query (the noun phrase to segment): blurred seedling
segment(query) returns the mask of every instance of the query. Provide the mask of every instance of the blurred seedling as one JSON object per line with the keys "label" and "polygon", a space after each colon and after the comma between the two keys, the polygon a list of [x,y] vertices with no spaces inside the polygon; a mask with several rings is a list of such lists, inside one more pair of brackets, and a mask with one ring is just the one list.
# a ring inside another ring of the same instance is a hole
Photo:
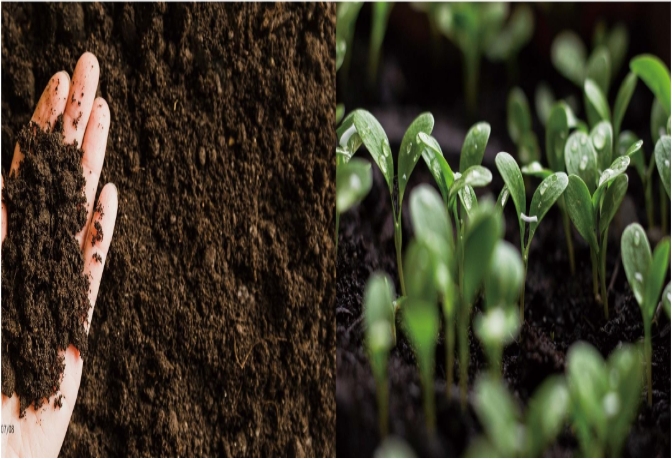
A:
{"label": "blurred seedling", "polygon": [[[563,193],[568,183],[568,176],[563,172],[552,173],[543,179],[533,195],[528,216],[525,188],[521,170],[513,157],[505,152],[500,152],[495,159],[496,165],[505,183],[505,187],[498,197],[497,206],[502,210],[509,198],[513,200],[519,223],[521,251],[524,269],[519,301],[520,317],[521,322],[524,321],[525,281],[528,263],[529,251],[534,236],[539,224],[550,208]],[[526,228],[529,224],[529,231],[525,239]]]}
{"label": "blurred seedling", "polygon": [[[644,229],[637,223],[632,223],[626,227],[621,238],[621,256],[627,278],[635,298],[641,309],[643,318],[646,373],[648,400],[649,407],[652,403],[651,344],[651,326],[665,280],[669,278],[667,274],[670,254],[670,243],[669,238],[663,238],[656,247],[652,256],[650,246]],[[667,294],[663,296],[663,303],[667,302],[669,311],[669,284]]]}
{"label": "blurred seedling", "polygon": [[358,109],[349,114],[337,130],[341,154],[345,157],[352,156],[359,147],[363,143],[378,166],[387,184],[391,199],[394,221],[394,233],[398,272],[403,297],[407,294],[404,281],[402,259],[402,220],[403,198],[409,178],[422,152],[423,146],[415,140],[419,133],[430,134],[434,125],[434,119],[431,113],[423,113],[412,122],[402,139],[397,161],[397,175],[395,180],[393,159],[388,138],[380,124],[372,114],[365,110]]}
{"label": "blurred seedling", "polygon": [[586,457],[602,457],[608,456],[618,457],[629,432],[631,424],[637,413],[641,395],[641,366],[636,348],[630,345],[623,345],[613,351],[606,362],[595,348],[584,342],[579,342],[571,346],[567,354],[566,373],[571,402],[571,419],[582,453]]}
{"label": "blurred seedling", "polygon": [[394,347],[396,340],[395,320],[393,300],[394,292],[392,281],[385,273],[374,273],[367,282],[364,295],[365,342],[376,385],[380,434],[383,439],[388,434],[388,398],[387,365],[389,352]]}
{"label": "blurred seedling", "polygon": [[336,231],[335,238],[336,252],[338,247],[338,228],[341,214],[360,202],[369,192],[372,185],[372,175],[371,166],[368,161],[358,158],[354,158],[349,161],[337,166],[336,179]]}
{"label": "blurred seedling", "polygon": [[474,409],[484,429],[484,434],[470,444],[467,450],[467,457],[540,457],[544,451],[560,433],[571,407],[571,402],[565,379],[560,376],[551,376],[542,383],[530,399],[527,411],[523,416],[518,405],[501,380],[491,375],[482,375],[476,382],[474,392]]}
{"label": "blurred seedling", "polygon": [[481,342],[488,357],[491,371],[494,377],[501,378],[501,364],[503,348],[514,340],[520,329],[520,320],[516,311],[516,302],[523,279],[523,263],[520,255],[512,245],[505,241],[499,241],[492,257],[484,280],[485,300],[486,311],[476,316],[474,320],[474,332]]}
{"label": "blurred seedling", "polygon": [[539,161],[540,150],[537,137],[532,127],[532,119],[527,98],[522,90],[518,87],[514,87],[509,93],[507,101],[507,126],[509,136],[517,148],[517,157],[519,162],[523,165],[527,165],[535,161]]}
{"label": "blurred seedling", "polygon": [[386,31],[390,13],[394,4],[391,2],[372,2],[371,35],[369,45],[369,79],[371,84],[375,84],[381,57],[381,50]]}

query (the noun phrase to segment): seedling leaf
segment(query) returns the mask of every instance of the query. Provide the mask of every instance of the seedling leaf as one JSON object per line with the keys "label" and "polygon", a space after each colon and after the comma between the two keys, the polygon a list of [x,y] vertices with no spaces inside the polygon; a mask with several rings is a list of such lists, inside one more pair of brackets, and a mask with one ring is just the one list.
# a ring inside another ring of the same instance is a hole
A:
{"label": "seedling leaf", "polygon": [[623,81],[618,91],[614,107],[613,118],[613,125],[615,137],[618,137],[620,130],[622,121],[632,96],[634,93],[637,83],[637,77],[634,73],[630,72]]}
{"label": "seedling leaf", "polygon": [[588,191],[592,194],[596,187],[598,177],[597,172],[597,156],[592,143],[586,133],[575,131],[569,138],[565,146],[565,161],[566,169],[568,174],[574,174],[580,177],[588,187]]}
{"label": "seedling leaf", "polygon": [[661,137],[657,143],[654,151],[655,159],[661,181],[669,197],[670,197],[671,176],[670,165],[670,136],[666,135]]}
{"label": "seedling leaf", "polygon": [[599,233],[602,234],[608,229],[610,223],[613,219],[618,210],[623,199],[627,191],[628,185],[628,176],[625,174],[621,174],[613,180],[606,190],[603,201],[601,205],[599,228]]}
{"label": "seedling leaf", "polygon": [[586,72],[586,79],[592,79],[598,87],[599,87],[603,94],[608,94],[608,91],[611,78],[611,61],[608,49],[603,46],[598,46],[592,53],[587,63]]}
{"label": "seedling leaf", "polygon": [[543,179],[551,175],[553,172],[552,170],[544,168],[538,161],[533,161],[533,162],[522,167],[521,170],[522,174],[525,175],[537,177]]}
{"label": "seedling leaf", "polygon": [[372,184],[372,174],[370,162],[360,158],[354,158],[348,162],[337,167],[336,178],[336,188],[337,200],[336,205],[338,214],[344,212],[359,202],[367,195],[371,188]]}
{"label": "seedling leaf", "polygon": [[543,125],[546,126],[555,102],[555,96],[550,88],[547,84],[542,82],[535,88],[535,107],[537,115]]}
{"label": "seedling leaf", "polygon": [[592,79],[587,79],[584,84],[584,94],[587,117],[590,126],[593,126],[601,120],[610,121],[610,110],[605,95],[597,84]]}
{"label": "seedling leaf", "polygon": [[458,196],[462,204],[463,208],[466,212],[468,217],[472,216],[474,211],[478,208],[478,203],[474,188],[468,185],[458,190]]}
{"label": "seedling leaf", "polygon": [[645,280],[645,299],[644,304],[649,308],[647,312],[650,321],[652,319],[656,309],[666,277],[669,264],[670,250],[670,241],[667,236],[659,242],[654,251],[651,264]]}
{"label": "seedling leaf", "polygon": [[[625,172],[630,163],[630,156],[625,155],[620,157],[616,158],[610,166],[603,171],[598,182],[598,189],[594,195],[599,196],[599,194],[597,191],[601,191],[605,187],[612,181],[617,177]],[[597,204],[594,201],[593,204]]]}
{"label": "seedling leaf", "polygon": [[507,307],[513,304],[517,301],[524,275],[524,269],[522,259],[520,254],[508,241],[498,241],[488,269],[488,274],[484,281],[485,291],[486,307],[491,310],[498,306]]}
{"label": "seedling leaf", "polygon": [[474,318],[474,331],[479,339],[487,348],[495,347],[500,348],[514,341],[520,329],[520,321],[518,313],[515,308],[507,307],[496,307],[478,315]]}
{"label": "seedling leaf", "polygon": [[566,141],[569,134],[569,120],[568,115],[569,107],[563,102],[559,102],[554,105],[546,125],[546,155],[550,168],[554,171],[563,171],[565,168],[564,154]]}
{"label": "seedling leaf", "polygon": [[486,270],[482,268],[488,265],[498,241],[502,237],[503,227],[502,216],[492,210],[492,204],[484,203],[478,207],[478,212],[474,213],[468,224],[465,236],[464,249],[464,260],[463,299],[467,304],[471,304],[477,289],[480,285]]}
{"label": "seedling leaf", "polygon": [[662,61],[656,56],[644,54],[633,58],[630,62],[630,70],[643,80],[663,107],[668,117],[671,115],[671,87],[670,72]]}
{"label": "seedling leaf", "polygon": [[617,395],[618,404],[612,403],[603,403],[606,409],[618,408],[608,413],[609,419],[607,442],[612,456],[618,456],[624,442],[627,439],[631,424],[637,414],[638,409],[641,399],[642,375],[641,362],[637,350],[631,345],[626,344],[616,349],[609,357],[607,363],[610,382],[610,392],[605,395],[604,400],[614,399],[614,395]]}
{"label": "seedling leaf", "polygon": [[395,339],[395,325],[393,300],[394,294],[393,283],[387,274],[377,272],[372,275],[367,282],[365,290],[363,303],[364,309],[364,318],[366,329],[366,343],[374,372],[378,378],[386,373],[387,354],[392,347]]}
{"label": "seedling leaf", "polygon": [[606,429],[606,418],[604,414],[602,395],[606,393],[608,386],[605,363],[598,351],[592,346],[584,342],[578,342],[570,347],[567,356],[567,381],[569,390],[574,403],[574,408],[578,413],[579,421],[588,421],[588,428],[597,428],[603,430],[597,433],[598,438],[604,438],[604,429]]}
{"label": "seedling leaf", "polygon": [[531,130],[526,132],[522,135],[518,144],[518,157],[522,164],[528,164],[539,159],[539,153],[540,149],[536,135],[534,131]]}
{"label": "seedling leaf", "polygon": [[492,174],[488,169],[480,165],[476,165],[468,168],[459,178],[455,180],[450,190],[450,198],[452,198],[458,191],[467,186],[476,187],[480,187],[488,185],[492,180]]}
{"label": "seedling leaf", "polygon": [[419,133],[430,135],[433,129],[434,123],[434,119],[431,113],[423,113],[414,120],[408,128],[402,139],[398,158],[398,171],[399,197],[399,201],[402,202],[407,183],[413,170],[424,149],[424,144],[418,143],[417,138]]}
{"label": "seedling leaf", "polygon": [[537,220],[530,223],[530,232],[528,240],[530,242],[539,224],[548,211],[565,190],[568,184],[568,176],[563,172],[556,172],[543,180],[535,192],[532,199],[530,207],[530,217],[536,216]]}
{"label": "seedling leaf", "polygon": [[410,206],[412,225],[417,239],[426,243],[426,246],[430,248],[437,254],[440,262],[448,265],[450,255],[452,252],[452,228],[448,217],[446,208],[439,194],[430,186],[426,184],[422,184],[412,190],[410,198]]}
{"label": "seedling leaf", "polygon": [[348,162],[361,145],[362,141],[354,124],[354,112],[350,112],[337,129],[337,137],[340,145],[337,148],[337,152],[344,156],[344,160],[341,162]]}
{"label": "seedling leaf", "polygon": [[508,153],[504,152],[499,152],[495,159],[496,166],[505,184],[514,203],[520,226],[520,236],[522,241],[524,234],[524,224],[520,219],[520,214],[527,214],[527,210],[525,189],[522,174],[515,159]]}
{"label": "seedling leaf", "polygon": [[394,176],[393,161],[388,138],[379,122],[375,118],[372,114],[364,110],[359,109],[354,112],[354,124],[360,137],[384,176],[389,189],[392,193]]}
{"label": "seedling leaf", "polygon": [[550,376],[544,380],[540,387],[536,390],[529,403],[526,419],[526,425],[532,434],[527,437],[530,443],[530,451],[533,456],[539,456],[547,444],[557,436],[562,428],[570,407],[570,396],[564,378],[559,376]]}
{"label": "seedling leaf", "polygon": [[479,122],[470,128],[467,134],[462,147],[460,159],[460,170],[464,175],[469,168],[470,168],[481,164],[491,131],[491,128],[489,124],[485,122]]}
{"label": "seedling leaf", "polygon": [[652,107],[650,127],[651,131],[651,137],[654,144],[657,142],[660,137],[667,134],[667,122],[668,118],[662,106],[658,100],[654,100]]}
{"label": "seedling leaf", "polygon": [[621,254],[624,268],[626,272],[626,276],[636,299],[640,307],[644,307],[645,290],[645,277],[649,271],[652,261],[651,249],[644,229],[637,223],[632,223],[626,227],[621,238]]}
{"label": "seedling leaf", "polygon": [[507,101],[507,126],[509,135],[512,141],[516,144],[520,142],[522,135],[528,132],[532,129],[532,121],[528,101],[523,91],[518,87],[514,87],[509,93]]}
{"label": "seedling leaf", "polygon": [[425,147],[422,154],[425,161],[429,169],[437,184],[445,202],[448,202],[450,188],[454,181],[454,174],[445,159],[438,143],[433,137],[420,132],[417,138],[418,142],[422,142]]}
{"label": "seedling leaf", "polygon": [[565,197],[566,208],[570,218],[581,235],[589,244],[592,250],[597,253],[599,250],[597,238],[594,231],[594,215],[590,192],[581,178],[573,174],[569,176]]}
{"label": "seedling leaf", "polygon": [[518,422],[520,418],[519,409],[509,392],[505,388],[500,381],[486,375],[479,378],[475,386],[475,402],[474,407],[479,419],[482,423],[488,439],[493,442],[498,453],[506,457],[515,457],[518,446]]}
{"label": "seedling leaf", "polygon": [[584,79],[584,71],[586,60],[586,51],[585,46],[577,34],[570,31],[564,31],[557,35],[552,44],[551,53],[552,62],[555,67],[560,73],[578,86],[582,86]]}
{"label": "seedling leaf", "polygon": [[596,153],[598,170],[603,171],[608,168],[612,161],[613,139],[613,132],[611,124],[607,121],[602,121],[593,127],[590,135],[592,143]]}

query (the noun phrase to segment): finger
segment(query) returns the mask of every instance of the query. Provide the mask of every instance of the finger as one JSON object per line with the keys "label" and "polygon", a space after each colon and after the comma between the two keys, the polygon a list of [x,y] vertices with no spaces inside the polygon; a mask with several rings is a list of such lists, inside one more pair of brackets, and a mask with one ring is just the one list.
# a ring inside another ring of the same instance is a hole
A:
{"label": "finger", "polygon": [[95,199],[95,195],[104,161],[108,134],[110,125],[110,115],[109,108],[105,100],[101,98],[96,98],[94,102],[93,107],[86,130],[83,141],[82,148],[84,152],[82,160],[83,171],[86,182],[85,189],[87,204],[87,221],[83,228],[76,236],[82,248],[85,241],[85,236],[92,218]]}
{"label": "finger", "polygon": [[84,248],[85,274],[89,275],[91,281],[89,294],[90,306],[87,322],[85,326],[88,333],[90,326],[106,258],[113,234],[117,212],[118,202],[117,187],[109,182],[102,190],[98,201],[99,205],[94,208],[92,221],[88,229],[87,235],[84,241]]}
{"label": "finger", "polygon": [[6,236],[7,230],[7,213],[5,204],[4,199],[4,177],[0,176],[0,187],[3,191],[2,192],[2,206],[1,217],[2,221],[0,222],[1,228],[1,238],[0,243],[4,241]]}
{"label": "finger", "polygon": [[96,57],[91,52],[86,52],[80,58],[73,73],[69,94],[67,98],[64,114],[64,141],[69,144],[76,141],[77,145],[81,145],[91,112],[97,89],[99,76],[99,65]]}
{"label": "finger", "polygon": [[[40,98],[31,120],[44,130],[54,126],[59,115],[63,113],[66,105],[66,101],[70,90],[70,78],[67,72],[62,71],[55,74],[50,80]],[[10,170],[16,172],[20,162],[24,157],[17,142],[14,153]]]}

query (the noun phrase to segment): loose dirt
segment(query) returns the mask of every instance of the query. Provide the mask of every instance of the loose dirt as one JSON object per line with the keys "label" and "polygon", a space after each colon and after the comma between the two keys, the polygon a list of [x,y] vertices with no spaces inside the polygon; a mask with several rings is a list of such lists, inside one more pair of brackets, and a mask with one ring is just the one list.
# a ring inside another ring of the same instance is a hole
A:
{"label": "loose dirt", "polygon": [[[72,70],[78,57],[87,49],[96,55],[101,65],[99,94],[109,102],[112,120],[101,184],[114,181],[119,191],[119,212],[89,336],[89,347],[77,403],[61,454],[65,456],[317,456],[334,454],[334,295],[335,263],[333,253],[334,170],[333,165],[335,87],[334,68],[335,4],[194,4],[34,4],[2,5],[2,150],[11,152],[20,126],[28,121],[45,81],[59,69]],[[9,169],[10,157],[2,155],[3,173]]]}
{"label": "loose dirt", "polygon": [[2,199],[8,210],[8,232],[2,248],[2,394],[12,397],[15,393],[20,399],[20,417],[24,416],[26,408],[33,403],[37,410],[58,390],[65,360],[58,354],[72,344],[77,347],[85,359],[87,352],[87,337],[84,325],[89,307],[89,277],[83,274],[84,261],[76,235],[86,223],[86,201],[82,163],[82,150],[73,145],[63,145],[63,117],[59,117],[56,125],[47,132],[32,123],[25,125],[18,134],[18,142],[25,156],[17,172],[12,172],[5,180]]}

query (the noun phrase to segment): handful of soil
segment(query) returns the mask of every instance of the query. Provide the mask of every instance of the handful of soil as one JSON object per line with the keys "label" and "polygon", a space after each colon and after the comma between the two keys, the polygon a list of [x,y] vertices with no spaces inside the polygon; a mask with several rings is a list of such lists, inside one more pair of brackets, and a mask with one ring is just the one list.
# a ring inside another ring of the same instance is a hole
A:
{"label": "handful of soil", "polygon": [[60,116],[53,130],[47,133],[31,122],[20,131],[18,142],[25,157],[20,165],[18,174],[12,172],[4,181],[3,199],[8,212],[8,232],[1,251],[2,261],[2,393],[10,397],[16,392],[20,399],[20,416],[24,417],[26,408],[32,404],[38,409],[58,390],[65,366],[64,358],[58,354],[72,343],[85,357],[87,346],[87,336],[84,326],[89,307],[88,295],[90,280],[83,272],[84,260],[76,235],[86,223],[86,198],[84,192],[85,181],[81,164],[83,151],[75,145],[64,145],[62,120]]}

